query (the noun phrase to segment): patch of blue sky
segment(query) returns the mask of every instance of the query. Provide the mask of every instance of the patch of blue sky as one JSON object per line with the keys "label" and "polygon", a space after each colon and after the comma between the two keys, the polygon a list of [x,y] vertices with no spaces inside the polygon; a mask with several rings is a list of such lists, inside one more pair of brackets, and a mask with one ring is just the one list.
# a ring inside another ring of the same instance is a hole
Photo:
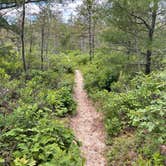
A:
{"label": "patch of blue sky", "polygon": [[[61,5],[56,3],[52,3],[51,8],[54,11],[58,11],[58,10],[62,13],[62,17],[64,21],[65,22],[66,22],[70,19],[71,15],[76,15],[76,11],[75,11],[78,6],[82,4],[82,0],[75,0],[75,1],[68,3],[67,3],[63,5],[61,3]],[[42,2],[38,3],[33,3],[26,5],[26,17],[31,19],[34,20],[36,19],[36,15],[40,12],[40,8],[39,5],[41,6],[43,5],[44,7],[45,3],[46,2]],[[8,9],[1,11],[7,14],[5,14],[5,15],[9,21],[9,22],[13,22],[17,17],[21,10],[21,8],[17,8],[19,9]]]}

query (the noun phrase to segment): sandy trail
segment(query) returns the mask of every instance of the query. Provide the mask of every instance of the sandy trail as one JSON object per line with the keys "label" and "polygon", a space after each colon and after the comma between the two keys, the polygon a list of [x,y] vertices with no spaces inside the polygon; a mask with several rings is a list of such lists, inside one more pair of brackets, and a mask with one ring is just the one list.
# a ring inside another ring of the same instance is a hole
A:
{"label": "sandy trail", "polygon": [[82,142],[82,148],[81,146],[82,155],[85,157],[86,161],[86,166],[106,166],[106,161],[104,156],[105,144],[105,134],[103,125],[102,121],[102,117],[101,113],[97,112],[91,100],[87,97],[87,93],[86,92],[83,88],[83,78],[81,72],[78,70],[76,70],[75,75],[75,82],[76,84],[74,89],[75,99],[78,105],[77,108],[77,115],[71,119],[71,126],[73,129],[78,140]]}

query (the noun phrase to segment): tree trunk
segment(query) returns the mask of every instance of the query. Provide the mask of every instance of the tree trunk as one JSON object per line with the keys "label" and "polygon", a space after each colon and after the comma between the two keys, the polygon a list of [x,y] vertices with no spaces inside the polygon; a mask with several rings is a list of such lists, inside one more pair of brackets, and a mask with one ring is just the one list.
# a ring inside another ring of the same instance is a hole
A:
{"label": "tree trunk", "polygon": [[140,54],[138,46],[137,32],[136,29],[134,33],[135,33],[134,39],[135,43],[135,51],[138,58],[138,71],[140,72],[141,71],[141,67],[140,62],[141,64],[140,59]]}
{"label": "tree trunk", "polygon": [[23,68],[26,74],[27,69],[26,66],[25,51],[24,35],[24,31],[25,21],[25,3],[23,3],[23,7],[22,10],[23,8],[22,13],[22,22],[21,29],[22,27],[21,32],[21,36],[22,50],[22,54]]}
{"label": "tree trunk", "polygon": [[49,18],[47,18],[47,36],[46,49],[45,53],[46,51],[46,59],[48,60],[49,47],[50,41],[50,31],[51,23],[52,15],[50,11],[51,9],[50,4],[48,4],[49,6],[48,5],[49,13]]}
{"label": "tree trunk", "polygon": [[148,35],[149,39],[149,44],[146,55],[146,63],[145,74],[150,74],[151,70],[151,63],[152,49],[153,34],[153,32],[150,28],[149,31],[149,37]]}
{"label": "tree trunk", "polygon": [[33,30],[31,20],[30,22],[30,31],[31,29],[30,33],[29,46],[29,56],[28,61],[27,68],[30,69],[30,60],[32,53],[33,39]]}
{"label": "tree trunk", "polygon": [[146,65],[145,74],[150,74],[151,70],[151,61],[152,51],[152,47],[154,32],[156,23],[157,11],[158,6],[157,2],[154,6],[154,8],[152,14],[152,18],[151,27],[150,25],[148,36],[149,40],[149,44],[146,55]]}
{"label": "tree trunk", "polygon": [[92,56],[94,59],[95,46],[95,22],[93,20],[93,30],[92,43]]}
{"label": "tree trunk", "polygon": [[146,59],[146,65],[145,74],[150,74],[151,70],[151,59],[152,51],[151,50],[147,50]]}
{"label": "tree trunk", "polygon": [[92,59],[92,13],[91,8],[92,8],[90,4],[88,7],[88,18],[89,16],[88,22],[88,26],[89,40],[89,50],[90,62]]}
{"label": "tree trunk", "polygon": [[45,65],[43,65],[44,61],[44,56],[43,58],[44,54],[44,25],[42,25],[41,34],[41,70],[43,70],[43,66]]}

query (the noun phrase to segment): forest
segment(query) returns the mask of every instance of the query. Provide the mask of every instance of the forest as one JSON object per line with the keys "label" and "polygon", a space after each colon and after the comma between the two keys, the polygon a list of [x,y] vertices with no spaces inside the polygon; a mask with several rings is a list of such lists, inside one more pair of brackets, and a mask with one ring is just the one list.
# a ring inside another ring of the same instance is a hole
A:
{"label": "forest", "polygon": [[38,0],[0,0],[0,166],[166,166],[166,0],[161,0]]}

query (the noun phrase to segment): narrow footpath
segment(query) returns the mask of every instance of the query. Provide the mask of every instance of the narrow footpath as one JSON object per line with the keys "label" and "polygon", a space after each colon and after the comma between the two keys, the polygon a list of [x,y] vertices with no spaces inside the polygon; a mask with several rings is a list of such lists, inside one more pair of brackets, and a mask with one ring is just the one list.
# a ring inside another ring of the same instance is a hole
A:
{"label": "narrow footpath", "polygon": [[86,166],[106,166],[106,160],[104,156],[104,152],[106,147],[105,142],[105,133],[103,124],[102,119],[102,114],[96,111],[95,107],[94,107],[92,102],[88,97],[86,91],[84,90],[83,79],[81,72],[78,70],[76,70],[75,75],[75,81],[74,96],[77,103],[77,115],[71,119],[71,126],[73,129],[78,140],[82,142],[81,151],[83,156],[86,160]]}

